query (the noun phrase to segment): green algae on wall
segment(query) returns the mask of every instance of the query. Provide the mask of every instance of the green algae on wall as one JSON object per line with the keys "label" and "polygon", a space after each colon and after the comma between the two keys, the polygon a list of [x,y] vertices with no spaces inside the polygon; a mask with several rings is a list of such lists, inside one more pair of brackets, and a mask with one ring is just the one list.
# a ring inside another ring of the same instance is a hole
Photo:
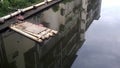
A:
{"label": "green algae on wall", "polygon": [[59,8],[59,4],[58,4],[54,6],[53,5],[52,9],[55,13],[56,12],[58,11],[60,7]]}

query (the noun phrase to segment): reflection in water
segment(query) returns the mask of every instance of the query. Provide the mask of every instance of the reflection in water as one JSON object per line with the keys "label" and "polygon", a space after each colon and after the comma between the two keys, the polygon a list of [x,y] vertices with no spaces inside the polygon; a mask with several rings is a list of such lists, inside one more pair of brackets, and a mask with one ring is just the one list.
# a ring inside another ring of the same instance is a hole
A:
{"label": "reflection in water", "polygon": [[119,23],[120,19],[120,10],[119,6],[120,7],[119,3],[120,1],[118,0],[103,0],[102,6],[102,10],[101,19],[100,17],[99,21],[94,21],[94,22],[89,29],[86,34],[86,41],[81,49],[79,50],[78,55],[79,55],[78,57],[72,66],[72,68],[120,68],[120,29],[119,31],[120,27],[120,21]]}
{"label": "reflection in water", "polygon": [[[5,46],[4,48],[6,52],[6,56],[8,63],[8,67],[4,67],[7,68],[70,68],[71,65],[77,56],[76,55],[77,50],[81,47],[84,41],[84,36],[86,29],[91,24],[94,19],[98,19],[100,15],[100,12],[101,0],[65,0],[56,5],[54,5],[50,8],[49,8],[44,11],[39,12],[29,17],[30,18],[24,21],[27,21],[33,24],[40,24],[52,29],[59,31],[59,33],[54,37],[46,38],[44,39],[40,38],[44,41],[41,43],[37,43],[34,41],[28,38],[24,37],[24,36],[13,31],[10,31],[9,29],[0,34],[1,38],[0,39],[3,41],[0,41],[0,46],[0,47]],[[35,34],[33,33],[34,31],[31,33],[23,28],[24,32],[26,31],[27,32],[31,35],[33,35],[37,37],[37,41],[39,37],[38,34],[43,34],[42,36],[46,36],[46,34],[47,32],[49,36],[50,31],[46,31],[46,33],[43,32],[44,31],[38,32],[38,33],[37,35]],[[37,8],[32,11],[36,10],[37,12],[38,8]],[[4,51],[0,51],[0,55],[2,52]],[[4,44],[5,45],[1,45],[3,42]],[[56,1],[58,0],[54,0],[52,1]],[[2,57],[0,56],[0,58],[4,58]],[[26,15],[28,15],[27,12]],[[37,31],[36,29],[35,33]],[[0,62],[1,63],[5,61]],[[48,4],[43,4],[46,5]],[[29,27],[31,27],[30,25]],[[40,10],[40,7],[39,8]],[[24,14],[25,16],[25,13]],[[25,36],[25,33],[24,34]],[[4,53],[5,55],[5,52]]]}

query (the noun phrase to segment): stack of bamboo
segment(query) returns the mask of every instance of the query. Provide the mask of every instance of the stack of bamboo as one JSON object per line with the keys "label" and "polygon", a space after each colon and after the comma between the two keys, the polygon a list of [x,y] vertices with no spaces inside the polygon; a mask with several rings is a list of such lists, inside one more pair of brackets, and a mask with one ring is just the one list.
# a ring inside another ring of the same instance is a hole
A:
{"label": "stack of bamboo", "polygon": [[11,25],[10,28],[15,31],[21,34],[34,40],[38,42],[43,42],[44,40],[49,38],[57,34],[59,32],[54,30],[53,30],[43,26],[42,24],[35,24],[28,22],[23,22],[21,23],[16,23]]}

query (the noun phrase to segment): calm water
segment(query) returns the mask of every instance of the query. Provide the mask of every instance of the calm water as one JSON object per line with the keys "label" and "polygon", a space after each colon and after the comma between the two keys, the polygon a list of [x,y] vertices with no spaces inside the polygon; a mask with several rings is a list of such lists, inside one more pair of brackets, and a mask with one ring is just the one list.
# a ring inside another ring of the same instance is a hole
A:
{"label": "calm water", "polygon": [[86,41],[82,47],[78,52],[78,56],[76,60],[72,66],[72,68],[120,68],[120,3],[119,5],[120,1],[120,0],[103,0],[102,7],[101,17],[98,21],[94,21],[93,23],[88,30],[86,34]]}

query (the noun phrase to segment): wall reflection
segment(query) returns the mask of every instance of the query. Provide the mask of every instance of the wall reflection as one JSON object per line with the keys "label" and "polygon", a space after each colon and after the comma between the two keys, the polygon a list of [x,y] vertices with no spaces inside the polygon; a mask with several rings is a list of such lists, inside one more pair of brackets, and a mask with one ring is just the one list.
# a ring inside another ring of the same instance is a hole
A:
{"label": "wall reflection", "polygon": [[[24,36],[9,29],[0,34],[0,47],[5,50],[0,50],[0,54],[3,55],[3,53],[6,55],[5,58],[1,56],[0,57],[0,58],[5,59],[7,60],[1,61],[0,62],[0,63],[7,62],[6,64],[7,68],[70,68],[71,66],[71,65],[76,58],[77,57],[76,53],[80,47],[81,47],[85,40],[85,32],[92,22],[94,20],[99,18],[100,16],[100,12],[101,0],[97,0],[93,3],[93,1],[91,0],[64,0],[58,4],[54,5],[50,8],[46,9],[45,11],[39,12],[28,18],[26,21],[30,22],[34,24],[41,24],[48,28],[53,29],[59,31],[59,33],[54,37],[44,40],[44,42],[40,43],[38,43]],[[96,8],[93,6],[90,7],[87,5],[96,5]],[[3,63],[2,66],[3,64],[2,68],[6,68]],[[1,47],[4,46],[4,48]]]}

